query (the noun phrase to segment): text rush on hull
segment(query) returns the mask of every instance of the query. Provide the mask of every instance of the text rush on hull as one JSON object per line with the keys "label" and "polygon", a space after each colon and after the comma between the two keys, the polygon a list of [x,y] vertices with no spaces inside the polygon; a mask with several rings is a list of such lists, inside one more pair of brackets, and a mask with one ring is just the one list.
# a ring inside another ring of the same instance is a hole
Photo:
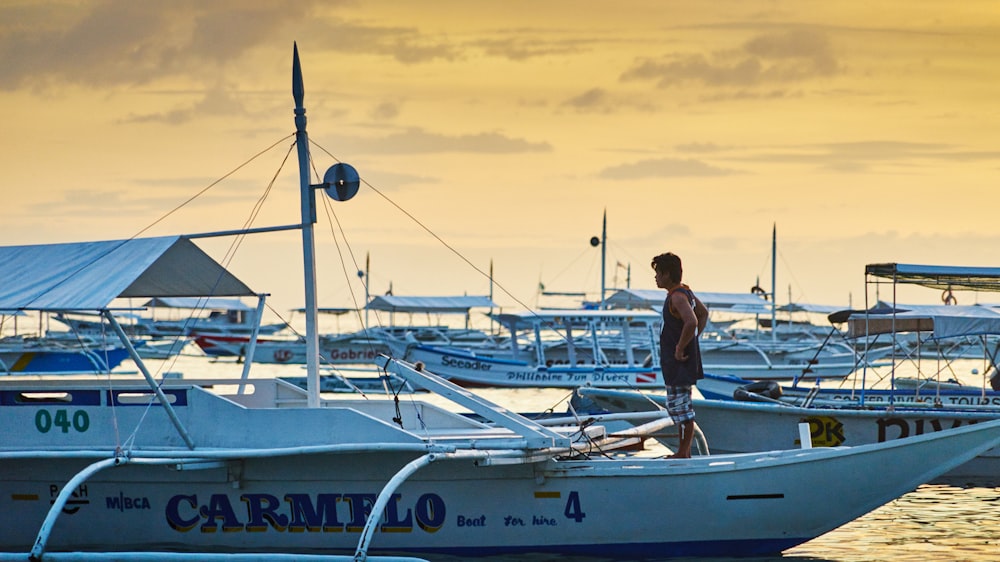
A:
{"label": "text rush on hull", "polygon": [[[321,401],[315,357],[308,363],[308,392],[276,379],[245,378],[228,388],[187,379],[158,382],[142,367],[148,389],[118,381],[39,380],[0,385],[0,501],[7,518],[0,528],[2,559],[80,557],[120,559],[183,556],[199,561],[221,553],[260,558],[282,554],[325,555],[327,560],[374,560],[370,553],[427,557],[447,555],[465,558],[503,554],[580,555],[622,557],[770,555],[817,537],[903,494],[1000,442],[1000,421],[877,445],[714,456],[675,460],[608,456],[623,438],[606,433],[601,424],[550,426],[526,419],[406,362],[385,358],[380,366],[481,416],[486,423],[417,400],[397,409],[395,402],[375,400]],[[248,296],[254,293],[184,236],[0,248],[0,260],[18,266],[0,270],[0,309],[99,310],[127,343],[109,304],[118,297],[156,297],[204,291],[210,295]],[[314,311],[311,191],[301,76],[296,49],[293,82],[303,204],[302,224],[308,308]],[[340,196],[358,181],[336,166],[322,185]],[[25,271],[45,267],[45,276],[10,276],[6,271]],[[644,431],[657,431],[667,424],[657,413]],[[822,508],[817,508],[816,489],[824,489]],[[879,466],[880,478],[869,478],[871,466]],[[684,505],[685,510],[665,510],[663,505]]]}

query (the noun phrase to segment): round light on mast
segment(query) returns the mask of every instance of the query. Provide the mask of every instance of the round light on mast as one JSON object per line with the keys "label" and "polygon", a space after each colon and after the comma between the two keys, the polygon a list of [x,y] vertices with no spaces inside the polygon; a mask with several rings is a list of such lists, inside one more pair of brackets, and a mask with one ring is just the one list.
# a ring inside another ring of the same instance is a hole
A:
{"label": "round light on mast", "polygon": [[347,201],[357,194],[360,186],[360,180],[359,175],[355,169],[351,165],[344,163],[337,163],[329,168],[324,176],[324,188],[328,196],[337,201]]}

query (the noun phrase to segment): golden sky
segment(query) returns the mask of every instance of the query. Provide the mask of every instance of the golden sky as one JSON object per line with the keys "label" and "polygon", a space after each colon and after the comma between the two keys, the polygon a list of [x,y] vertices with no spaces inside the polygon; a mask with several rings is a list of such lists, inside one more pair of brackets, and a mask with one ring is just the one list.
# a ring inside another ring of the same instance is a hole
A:
{"label": "golden sky", "polygon": [[[607,281],[623,286],[630,265],[633,288],[655,288],[648,263],[654,254],[671,250],[684,258],[686,280],[695,290],[744,292],[757,282],[769,287],[771,230],[778,230],[778,299],[857,307],[864,303],[864,265],[877,262],[1000,266],[1000,145],[1000,7],[994,1],[510,1],[167,1],[6,0],[0,4],[0,131],[3,244],[122,238],[292,223],[298,220],[294,153],[268,192],[294,133],[289,69],[293,42],[299,43],[313,156],[319,175],[337,159],[355,165],[367,184],[353,201],[322,206],[317,231],[321,306],[348,306],[363,295],[354,272],[371,255],[371,292],[417,295],[489,292],[484,276],[493,261],[497,303],[535,305],[539,281],[549,289],[597,293],[601,252],[588,244],[607,212]],[[232,262],[233,271],[282,310],[302,305],[296,235],[272,234],[245,241]],[[277,142],[277,147],[216,186],[216,181]],[[937,302],[938,293],[921,289],[910,299]],[[228,246],[216,242],[205,245],[222,262]],[[200,198],[167,216],[170,211],[211,186]],[[259,215],[253,208],[267,194]]]}

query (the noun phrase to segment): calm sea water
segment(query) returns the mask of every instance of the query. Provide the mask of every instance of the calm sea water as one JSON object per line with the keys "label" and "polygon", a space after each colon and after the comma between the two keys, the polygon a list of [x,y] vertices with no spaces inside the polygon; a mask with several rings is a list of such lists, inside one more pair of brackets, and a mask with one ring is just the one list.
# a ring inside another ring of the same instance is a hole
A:
{"label": "calm sea water", "polygon": [[[956,482],[945,484],[927,484],[856,520],[810,542],[787,551],[780,557],[697,559],[703,562],[760,562],[771,560],[806,562],[863,562],[876,561],[921,562],[942,560],[983,562],[1000,560],[1000,487],[997,483],[975,482]],[[481,389],[478,393],[495,402],[516,411],[565,411],[569,391],[565,389]],[[150,362],[150,368],[180,372],[189,377],[237,377],[242,367],[230,361],[209,362],[203,357],[190,356],[168,363]],[[300,376],[305,373],[300,366],[254,365],[255,376]],[[553,559],[547,556],[491,557],[489,562],[539,562]],[[608,559],[560,558],[561,562],[600,562]],[[816,489],[816,510],[823,510],[823,489]],[[420,395],[420,399],[447,406],[448,402]],[[877,471],[873,471],[872,478],[878,478]]]}

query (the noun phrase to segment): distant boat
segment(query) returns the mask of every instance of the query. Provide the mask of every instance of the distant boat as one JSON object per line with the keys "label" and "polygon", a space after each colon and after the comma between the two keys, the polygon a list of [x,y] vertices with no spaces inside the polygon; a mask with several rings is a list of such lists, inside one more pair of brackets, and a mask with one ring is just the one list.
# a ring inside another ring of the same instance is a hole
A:
{"label": "distant boat", "polygon": [[436,374],[463,386],[527,387],[552,387],[573,388],[585,385],[616,388],[637,388],[664,387],[658,364],[647,357],[656,344],[661,315],[650,311],[611,311],[574,309],[531,311],[494,314],[493,318],[507,330],[505,343],[475,348],[426,344],[415,340],[388,342],[394,356],[416,364]]}
{"label": "distant boat", "polygon": [[[772,322],[763,316],[772,314],[772,305],[759,295],[752,293],[695,292],[709,309],[710,315],[709,325],[699,339],[704,369],[708,373],[736,376],[753,380],[832,379],[844,378],[863,366],[862,355],[846,341],[834,326],[821,327],[813,324],[807,331],[800,322],[793,331],[782,330],[781,336],[773,335],[771,330],[730,332],[730,323],[716,323],[720,316],[757,318],[769,327]],[[659,289],[621,289],[607,298],[608,306],[617,309],[651,310],[661,312],[667,292]],[[885,364],[874,352],[867,355],[868,364]],[[811,305],[810,310],[827,313],[840,309]],[[823,338],[816,337],[821,329],[826,333]]]}
{"label": "distant boat", "polygon": [[[388,321],[365,329],[343,333],[325,333],[319,335],[319,348],[320,360],[325,364],[334,365],[374,363],[380,355],[389,353],[388,341],[402,339],[408,336],[428,345],[480,346],[491,340],[491,336],[481,330],[469,328],[471,311],[475,308],[490,309],[496,306],[489,297],[464,295],[446,296],[410,296],[386,295],[374,297],[366,306],[364,310],[389,313]],[[305,337],[287,339],[271,338],[258,342],[252,360],[259,363],[292,364],[304,364],[308,361]],[[442,315],[463,316],[465,328],[430,322],[416,323],[411,320],[406,322],[395,320],[397,314],[430,318]],[[349,309],[331,309],[340,313]],[[206,338],[212,343],[217,338]]]}
{"label": "distant boat", "polygon": [[[138,337],[158,338],[184,336],[188,337],[198,334],[229,335],[250,335],[258,323],[255,308],[238,299],[213,297],[160,297],[147,300],[142,306],[155,312],[149,316],[129,314],[121,324],[126,333]],[[106,333],[110,329],[105,322],[91,314],[75,312],[55,314],[52,318],[67,325],[76,333]],[[259,325],[258,334],[273,334],[285,328],[285,322]],[[162,314],[157,318],[155,310],[167,310],[181,313],[164,318]]]}
{"label": "distant boat", "polygon": [[9,336],[0,339],[0,375],[43,374],[95,374],[108,373],[119,366],[128,356],[128,350],[118,342],[99,343],[85,339],[74,339],[50,337],[37,337]]}
{"label": "distant boat", "polygon": [[[177,355],[192,339],[209,356],[240,356],[256,327],[259,334],[273,334],[285,328],[284,322],[257,326],[256,310],[239,299],[208,297],[161,297],[148,300],[142,308],[181,311],[181,315],[175,314],[169,318],[131,314],[121,324],[124,331],[137,342],[145,342],[137,348],[144,358],[164,359]],[[53,319],[67,325],[72,333],[95,336],[110,333],[110,328],[105,320],[98,315],[79,311],[54,313]]]}

